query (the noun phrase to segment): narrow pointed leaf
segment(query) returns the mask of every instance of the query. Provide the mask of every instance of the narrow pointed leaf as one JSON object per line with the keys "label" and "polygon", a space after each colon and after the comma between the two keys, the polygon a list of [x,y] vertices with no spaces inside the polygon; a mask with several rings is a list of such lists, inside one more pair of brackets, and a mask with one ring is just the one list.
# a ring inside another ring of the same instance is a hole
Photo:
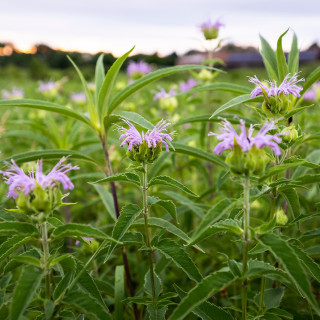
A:
{"label": "narrow pointed leaf", "polygon": [[288,67],[286,60],[285,54],[284,54],[282,46],[282,38],[286,35],[289,30],[288,28],[279,38],[277,44],[276,57],[277,57],[278,77],[279,83],[283,81],[285,77],[289,72]]}
{"label": "narrow pointed leaf", "polygon": [[33,225],[28,223],[11,221],[7,221],[3,222],[0,222],[0,233],[2,236],[5,235],[16,235],[14,234],[21,235],[28,235],[37,237],[41,235],[40,234],[37,228]]}
{"label": "narrow pointed leaf", "polygon": [[97,59],[95,71],[95,101],[97,104],[99,92],[105,77],[105,71],[103,63],[104,54],[100,54],[99,58]]}
{"label": "narrow pointed leaf", "polygon": [[14,236],[1,243],[0,248],[0,262],[2,261],[13,252],[24,244],[31,240],[31,237],[19,236]]}
{"label": "narrow pointed leaf", "polygon": [[307,77],[305,82],[303,86],[303,90],[300,92],[301,96],[316,82],[320,79],[320,66],[319,66]]}
{"label": "narrow pointed leaf", "polygon": [[117,320],[122,320],[124,311],[123,308],[123,301],[125,297],[124,276],[124,266],[120,265],[122,266],[116,266],[115,273],[114,295],[115,299],[115,304],[114,319]]}
{"label": "narrow pointed leaf", "polygon": [[261,54],[267,70],[269,75],[271,79],[278,80],[278,75],[277,60],[275,52],[273,50],[268,42],[260,35],[261,47],[262,47]]}
{"label": "narrow pointed leaf", "polygon": [[114,205],[113,197],[111,193],[104,188],[104,187],[97,184],[92,184],[95,189],[98,193],[109,215],[113,220],[113,221],[117,221],[116,216]]}
{"label": "narrow pointed leaf", "polygon": [[127,173],[121,173],[111,176],[102,179],[92,183],[93,184],[98,184],[106,182],[116,181],[120,181],[133,183],[139,186],[141,185],[141,181],[140,178],[137,174],[129,172],[125,172]]}
{"label": "narrow pointed leaf", "polygon": [[292,75],[297,72],[298,72],[299,66],[299,53],[297,37],[295,33],[294,33],[290,52],[288,56],[288,63],[289,73],[293,74]]}

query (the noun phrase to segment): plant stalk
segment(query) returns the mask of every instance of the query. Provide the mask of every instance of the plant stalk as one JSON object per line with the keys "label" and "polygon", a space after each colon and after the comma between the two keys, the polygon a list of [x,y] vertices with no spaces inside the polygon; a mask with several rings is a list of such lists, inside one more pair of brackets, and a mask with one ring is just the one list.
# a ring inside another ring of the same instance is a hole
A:
{"label": "plant stalk", "polygon": [[[250,179],[248,175],[245,176],[244,185],[244,223],[243,246],[243,265],[242,276],[243,278],[246,272],[247,272],[248,252],[248,248],[250,240],[249,228],[250,224]],[[244,278],[242,286],[242,294],[241,292],[242,300],[242,320],[246,320],[247,318],[247,290],[248,282],[247,278]]]}
{"label": "plant stalk", "polygon": [[143,170],[144,168],[143,177],[142,193],[143,195],[143,206],[144,224],[145,232],[146,244],[149,249],[148,256],[150,270],[150,274],[152,290],[152,298],[154,306],[156,306],[156,301],[155,286],[154,275],[153,260],[151,244],[150,237],[151,239],[148,223],[148,213],[147,192],[148,187],[147,172],[147,164],[143,162]]}
{"label": "plant stalk", "polygon": [[[125,247],[123,245],[122,250],[122,255],[124,266],[126,276],[126,280],[127,286],[129,289],[130,296],[133,297],[135,296],[135,292],[132,279]],[[108,171],[107,170],[106,174],[107,177],[113,175],[113,171],[108,151],[107,146],[107,137],[108,136],[104,135],[99,137],[101,138],[100,139],[104,153],[106,163]],[[119,208],[117,195],[115,183],[113,181],[111,182],[110,182],[113,201],[115,209],[116,217],[118,219],[120,215],[120,211]],[[135,317],[135,320],[139,320],[140,318],[138,310],[136,304],[133,304],[134,313]]]}
{"label": "plant stalk", "polygon": [[44,256],[44,263],[45,277],[46,299],[50,299],[51,298],[50,283],[50,274],[48,268],[49,248],[47,232],[47,223],[45,220],[40,226],[41,229],[42,245]]}

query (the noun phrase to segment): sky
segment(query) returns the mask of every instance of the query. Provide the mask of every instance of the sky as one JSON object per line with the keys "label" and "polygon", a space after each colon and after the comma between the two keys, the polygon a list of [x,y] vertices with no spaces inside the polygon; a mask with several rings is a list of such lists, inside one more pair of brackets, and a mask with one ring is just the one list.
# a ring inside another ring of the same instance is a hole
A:
{"label": "sky", "polygon": [[[199,26],[203,21],[220,19],[226,26],[221,29],[220,36],[227,43],[233,43],[245,46],[251,45],[259,47],[259,33],[275,47],[278,36],[289,27],[297,33],[300,49],[304,49],[320,39],[320,0],[270,0],[266,1],[252,0],[133,0],[92,0],[88,1],[76,0],[2,0],[0,7],[0,42],[13,42],[19,49],[28,50],[34,44],[45,43],[57,49],[95,53],[101,51],[110,52],[118,56],[129,50],[132,46],[136,46],[134,53],[144,53],[149,54],[157,52],[161,55],[169,54],[174,51],[181,55],[191,49],[204,49],[206,45]],[[289,49],[292,32],[284,40],[284,48]]]}

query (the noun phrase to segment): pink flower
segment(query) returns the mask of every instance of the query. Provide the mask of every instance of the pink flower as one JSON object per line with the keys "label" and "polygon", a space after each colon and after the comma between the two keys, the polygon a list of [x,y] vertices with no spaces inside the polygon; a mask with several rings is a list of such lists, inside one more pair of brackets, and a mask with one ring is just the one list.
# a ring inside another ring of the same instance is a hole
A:
{"label": "pink flower", "polygon": [[255,137],[252,136],[254,128],[251,124],[247,134],[244,121],[240,120],[241,133],[239,134],[236,132],[230,122],[223,118],[222,129],[220,134],[210,132],[208,135],[210,136],[215,135],[220,142],[218,143],[213,152],[220,155],[224,151],[229,149],[233,149],[235,141],[241,148],[243,152],[249,151],[254,145],[260,149],[264,147],[270,147],[275,153],[278,157],[281,153],[281,151],[278,145],[282,140],[278,137],[283,133],[278,133],[273,135],[267,134],[274,126],[274,122],[266,122],[255,136]]}
{"label": "pink flower", "polygon": [[180,85],[180,91],[182,92],[186,92],[190,90],[192,88],[198,84],[198,82],[193,79],[189,79],[187,82],[182,82]]}
{"label": "pink flower", "polygon": [[69,157],[63,157],[46,176],[42,171],[42,160],[37,161],[36,169],[35,173],[33,170],[27,174],[16,164],[14,160],[11,160],[12,164],[9,164],[9,171],[0,171],[0,172],[6,180],[5,183],[9,185],[8,197],[12,196],[15,200],[18,196],[18,191],[23,191],[26,196],[35,188],[36,184],[39,184],[44,190],[54,185],[58,182],[60,182],[65,190],[75,188],[66,174],[66,173],[72,170],[77,170],[81,169],[77,166],[72,166],[71,164],[63,165],[61,164]]}

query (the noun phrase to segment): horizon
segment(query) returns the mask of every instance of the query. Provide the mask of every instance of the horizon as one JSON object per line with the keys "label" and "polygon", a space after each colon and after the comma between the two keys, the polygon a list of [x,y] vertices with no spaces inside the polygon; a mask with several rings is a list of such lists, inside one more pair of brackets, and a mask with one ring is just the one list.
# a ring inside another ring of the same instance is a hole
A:
{"label": "horizon", "polygon": [[191,0],[180,1],[164,0],[160,3],[144,0],[137,0],[133,2],[127,0],[117,3],[94,0],[89,4],[73,0],[67,1],[57,0],[53,3],[44,3],[39,0],[33,0],[25,4],[18,0],[14,0],[2,4],[0,15],[0,38],[5,42],[11,42],[22,51],[28,51],[33,45],[43,43],[57,50],[83,52],[88,53],[109,52],[116,56],[121,55],[135,45],[135,54],[152,54],[156,52],[161,56],[175,52],[180,55],[190,50],[205,50],[207,44],[203,37],[199,27],[201,23],[209,19],[213,21],[220,19],[225,25],[220,32],[220,39],[225,39],[225,44],[232,43],[241,47],[252,46],[259,49],[259,33],[268,40],[274,49],[278,36],[290,27],[289,35],[284,38],[284,49],[288,51],[294,29],[297,35],[299,48],[304,49],[315,43],[319,42],[320,21],[318,12],[320,12],[320,2],[315,3],[310,0],[306,0],[302,7],[297,0],[280,2],[272,0],[261,10],[261,5],[254,0],[250,0],[240,3],[236,0],[232,0],[222,3],[217,1],[201,0],[196,2]]}

